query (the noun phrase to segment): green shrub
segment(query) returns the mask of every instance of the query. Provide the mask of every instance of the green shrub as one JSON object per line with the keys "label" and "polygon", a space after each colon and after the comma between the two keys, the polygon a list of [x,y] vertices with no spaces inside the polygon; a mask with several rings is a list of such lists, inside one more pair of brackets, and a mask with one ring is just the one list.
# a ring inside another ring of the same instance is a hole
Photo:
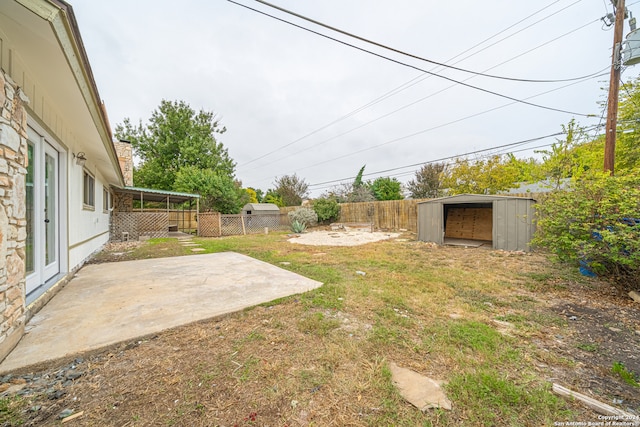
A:
{"label": "green shrub", "polygon": [[335,220],[339,218],[340,210],[340,206],[337,201],[333,198],[318,198],[313,203],[313,210],[316,212],[318,220],[322,222],[325,221]]}
{"label": "green shrub", "polygon": [[288,216],[292,224],[296,221],[308,227],[316,225],[318,220],[318,217],[316,213],[312,208],[302,207],[288,213]]}
{"label": "green shrub", "polygon": [[640,218],[640,174],[636,171],[623,176],[612,177],[601,174],[573,181],[567,191],[556,191],[551,193],[537,205],[537,232],[533,243],[547,248],[558,256],[561,260],[576,263],[583,261],[597,274],[614,279],[625,290],[635,288],[640,284],[640,224],[626,223],[625,219]]}

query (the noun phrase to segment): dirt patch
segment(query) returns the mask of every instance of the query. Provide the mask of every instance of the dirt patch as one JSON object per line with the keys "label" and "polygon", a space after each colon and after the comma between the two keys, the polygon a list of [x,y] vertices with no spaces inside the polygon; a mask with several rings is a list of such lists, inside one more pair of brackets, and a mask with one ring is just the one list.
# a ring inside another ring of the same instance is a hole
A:
{"label": "dirt patch", "polygon": [[636,376],[636,381],[640,381],[640,314],[640,305],[623,296],[612,296],[609,291],[610,287],[600,282],[596,288],[587,294],[583,294],[578,297],[571,295],[567,295],[550,309],[567,320],[567,328],[560,334],[556,334],[553,346],[563,356],[577,363],[570,369],[556,371],[574,389],[589,390],[608,404],[619,405],[631,410],[640,410],[640,388],[627,383],[613,370],[616,364]]}
{"label": "dirt patch", "polygon": [[313,232],[301,234],[287,240],[292,243],[297,244],[316,246],[356,246],[379,241],[398,238],[401,234],[399,233],[377,232],[353,231],[315,231]]}

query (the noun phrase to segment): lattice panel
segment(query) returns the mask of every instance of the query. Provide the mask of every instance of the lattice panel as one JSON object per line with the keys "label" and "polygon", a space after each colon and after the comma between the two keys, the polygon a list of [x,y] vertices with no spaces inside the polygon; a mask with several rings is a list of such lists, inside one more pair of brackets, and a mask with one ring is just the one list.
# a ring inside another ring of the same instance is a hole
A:
{"label": "lattice panel", "polygon": [[220,224],[220,213],[211,212],[209,213],[200,213],[198,216],[198,235],[201,237],[221,237]]}
{"label": "lattice panel", "polygon": [[240,235],[245,234],[243,231],[242,215],[221,215],[221,235],[226,236],[236,235]]}
{"label": "lattice panel", "polygon": [[129,240],[138,240],[139,238],[137,223],[138,223],[138,218],[133,212],[113,212],[111,220],[111,232],[110,241],[121,241],[124,232],[128,233]]}
{"label": "lattice panel", "polygon": [[168,237],[169,227],[169,216],[167,212],[159,213],[151,213],[143,212],[137,213],[133,213],[138,216],[138,232],[140,236],[147,236],[151,238],[157,238]]}
{"label": "lattice panel", "polygon": [[169,222],[167,213],[128,212],[113,212],[111,222],[111,232],[110,241],[120,241],[123,237],[123,233],[128,233],[129,240],[139,240],[140,236],[147,236],[151,238],[155,238],[168,237],[168,228]]}
{"label": "lattice panel", "polygon": [[248,215],[244,217],[246,233],[260,233],[264,232],[264,228],[267,227],[271,230],[285,230],[289,228],[290,224],[288,215],[284,214],[266,214],[262,215]]}
{"label": "lattice panel", "polygon": [[290,226],[290,221],[288,215],[284,214],[244,215],[238,215],[211,213],[201,213],[198,218],[199,232],[199,236],[204,237],[214,237],[238,235],[263,233],[266,226],[270,230],[287,230]]}

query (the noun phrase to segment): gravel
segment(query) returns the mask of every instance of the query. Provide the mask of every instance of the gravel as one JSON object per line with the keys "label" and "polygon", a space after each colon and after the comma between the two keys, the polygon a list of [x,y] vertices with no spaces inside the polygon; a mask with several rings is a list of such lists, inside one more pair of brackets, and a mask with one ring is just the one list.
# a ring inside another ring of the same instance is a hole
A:
{"label": "gravel", "polygon": [[316,246],[356,246],[379,241],[398,238],[401,233],[375,232],[353,231],[317,231],[298,235],[287,240],[292,243],[297,244]]}

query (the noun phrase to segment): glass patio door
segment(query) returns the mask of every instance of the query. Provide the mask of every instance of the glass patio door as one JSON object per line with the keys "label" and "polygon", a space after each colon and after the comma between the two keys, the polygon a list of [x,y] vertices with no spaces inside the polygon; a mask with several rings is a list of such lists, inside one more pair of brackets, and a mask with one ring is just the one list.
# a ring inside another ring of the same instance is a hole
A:
{"label": "glass patio door", "polygon": [[29,129],[28,153],[29,161],[27,169],[26,186],[26,219],[27,223],[26,256],[26,291],[27,295],[60,272],[59,256],[60,252],[59,236],[59,153],[41,136]]}

